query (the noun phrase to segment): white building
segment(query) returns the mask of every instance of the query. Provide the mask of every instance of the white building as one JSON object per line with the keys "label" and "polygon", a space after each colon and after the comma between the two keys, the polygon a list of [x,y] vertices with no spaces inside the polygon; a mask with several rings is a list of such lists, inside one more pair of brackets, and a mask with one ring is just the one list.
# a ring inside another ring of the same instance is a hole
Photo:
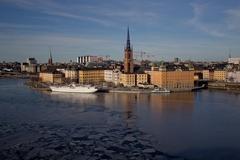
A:
{"label": "white building", "polygon": [[104,81],[109,82],[113,82],[113,70],[104,70]]}
{"label": "white building", "polygon": [[78,57],[77,58],[77,63],[84,64],[86,64],[92,62],[96,62],[100,59],[96,56],[80,56]]}
{"label": "white building", "polygon": [[240,58],[228,58],[228,63],[231,64],[240,64]]}
{"label": "white building", "polygon": [[29,58],[28,57],[27,62],[23,62],[21,65],[21,70],[22,72],[35,73],[40,72],[40,67],[37,63],[37,60],[34,58]]}
{"label": "white building", "polygon": [[116,85],[118,85],[120,82],[120,75],[121,73],[119,69],[116,69],[112,70],[104,70],[104,80],[107,82],[111,82],[115,84]]}
{"label": "white building", "polygon": [[227,75],[227,82],[229,82],[240,83],[240,71],[235,71],[233,72],[228,72]]}
{"label": "white building", "polygon": [[29,65],[32,64],[37,64],[37,60],[34,58],[29,58],[28,57],[27,62]]}
{"label": "white building", "polygon": [[116,85],[120,84],[120,77],[121,71],[119,69],[115,69],[114,71],[113,69],[113,83]]}

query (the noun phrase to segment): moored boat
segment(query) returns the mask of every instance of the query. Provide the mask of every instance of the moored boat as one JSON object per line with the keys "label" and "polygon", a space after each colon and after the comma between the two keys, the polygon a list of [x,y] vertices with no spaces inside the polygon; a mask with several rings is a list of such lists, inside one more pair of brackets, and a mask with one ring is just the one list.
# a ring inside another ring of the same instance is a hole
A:
{"label": "moored boat", "polygon": [[152,90],[151,93],[170,93],[170,90],[168,90],[165,88],[156,88]]}
{"label": "moored boat", "polygon": [[50,86],[51,91],[54,92],[58,92],[73,93],[93,93],[98,91],[98,90],[95,86],[85,85],[80,85],[70,84],[72,85],[56,86]]}

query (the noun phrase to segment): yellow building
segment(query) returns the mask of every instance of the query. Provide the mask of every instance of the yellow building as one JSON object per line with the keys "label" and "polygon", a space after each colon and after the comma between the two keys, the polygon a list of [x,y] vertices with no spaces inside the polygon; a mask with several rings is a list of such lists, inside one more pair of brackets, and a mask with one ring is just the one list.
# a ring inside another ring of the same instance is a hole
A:
{"label": "yellow building", "polygon": [[136,81],[137,85],[140,84],[148,84],[149,80],[149,75],[147,74],[136,74]]}
{"label": "yellow building", "polygon": [[194,87],[194,71],[190,70],[178,70],[170,71],[164,70],[161,70],[157,71],[151,71],[150,73],[151,79],[151,83],[160,87],[165,88],[172,90],[183,89],[190,89]]}
{"label": "yellow building", "polygon": [[216,70],[214,71],[213,80],[220,81],[226,81],[227,73],[225,70]]}
{"label": "yellow building", "polygon": [[202,71],[203,75],[203,79],[206,80],[213,80],[214,78],[214,72],[211,70],[204,70]]}
{"label": "yellow building", "polygon": [[41,82],[52,83],[63,83],[63,74],[58,72],[41,72],[39,75],[39,79]]}
{"label": "yellow building", "polygon": [[79,75],[79,71],[78,70],[70,69],[71,70],[67,69],[65,72],[65,78],[73,81],[78,81]]}
{"label": "yellow building", "polygon": [[122,85],[126,87],[131,87],[136,86],[136,78],[135,74],[120,74],[120,84],[124,84]]}
{"label": "yellow building", "polygon": [[84,84],[99,84],[103,82],[104,82],[104,70],[96,69],[87,69],[83,70],[80,70],[79,73],[79,83]]}

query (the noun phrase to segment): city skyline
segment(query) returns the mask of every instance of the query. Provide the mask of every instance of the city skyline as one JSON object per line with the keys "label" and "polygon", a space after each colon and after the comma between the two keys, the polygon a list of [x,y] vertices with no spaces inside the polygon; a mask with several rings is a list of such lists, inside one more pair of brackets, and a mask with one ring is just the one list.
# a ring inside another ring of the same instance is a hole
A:
{"label": "city skyline", "polygon": [[70,1],[73,3],[67,3],[63,1],[49,1],[13,0],[2,0],[0,3],[1,14],[0,15],[0,50],[1,60],[10,61],[24,61],[29,57],[34,57],[40,62],[47,62],[49,53],[49,47],[52,48],[53,59],[56,61],[63,61],[76,60],[77,56],[86,55],[109,55],[114,59],[123,60],[124,46],[125,46],[127,25],[130,27],[131,39],[134,52],[143,51],[153,54],[160,60],[170,60],[174,57],[180,57],[181,59],[204,60],[226,60],[230,51],[233,58],[240,55],[240,48],[239,44],[240,38],[240,2],[232,0],[228,1],[213,0],[209,2],[206,0],[201,1],[185,0],[180,2],[176,0],[170,1],[139,1],[135,0],[127,1],[101,1],[94,0],[90,2],[84,1]]}

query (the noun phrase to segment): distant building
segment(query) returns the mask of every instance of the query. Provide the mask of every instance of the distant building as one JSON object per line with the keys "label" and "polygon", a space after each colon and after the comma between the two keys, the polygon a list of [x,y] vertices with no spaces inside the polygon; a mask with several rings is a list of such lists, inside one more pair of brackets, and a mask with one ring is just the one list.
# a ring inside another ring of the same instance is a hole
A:
{"label": "distant building", "polygon": [[171,90],[188,89],[192,89],[194,86],[194,71],[192,70],[173,69],[168,69],[168,68],[164,66],[160,66],[162,67],[157,71],[152,71],[148,72],[150,75],[151,84],[153,84],[163,88],[166,88]]}
{"label": "distant building", "polygon": [[65,72],[65,79],[70,81],[73,82],[78,82],[79,78],[79,71],[77,69],[73,68],[69,69],[66,69]]}
{"label": "distant building", "polygon": [[113,82],[113,70],[104,70],[104,81],[109,82]]}
{"label": "distant building", "polygon": [[27,62],[23,62],[21,65],[21,72],[34,73],[40,72],[40,67],[37,63],[37,60],[34,58],[29,58],[28,57]]}
{"label": "distant building", "polygon": [[210,81],[214,79],[214,71],[212,70],[203,70],[202,72],[203,76],[203,79],[206,80],[210,80]]}
{"label": "distant building", "polygon": [[83,70],[79,70],[79,83],[84,84],[102,84],[100,83],[104,82],[104,70],[102,69],[85,69]]}
{"label": "distant building", "polygon": [[240,83],[240,71],[230,71],[232,72],[228,72],[227,75],[227,82],[238,83]]}
{"label": "distant building", "polygon": [[239,66],[240,62],[240,58],[228,58],[228,63],[231,64],[238,64]]}
{"label": "distant building", "polygon": [[39,79],[41,82],[52,83],[57,83],[59,84],[63,83],[64,79],[63,74],[58,72],[41,72],[39,75]]}
{"label": "distant building", "polygon": [[136,74],[136,85],[138,86],[140,84],[149,84],[149,75],[144,73],[142,74]]}
{"label": "distant building", "polygon": [[89,56],[81,56],[77,57],[77,63],[81,64],[85,64],[84,65],[91,62],[98,62],[99,58],[98,56],[93,56],[87,55]]}
{"label": "distant building", "polygon": [[140,74],[128,74],[122,73],[124,74],[120,74],[120,81],[119,83],[126,87],[133,87],[138,86],[144,84],[149,84],[149,75],[144,73]]}
{"label": "distant building", "polygon": [[214,70],[213,80],[220,81],[226,81],[227,76],[227,72],[224,70]]}
{"label": "distant building", "polygon": [[28,64],[37,64],[37,60],[34,58],[28,58],[27,61]]}
{"label": "distant building", "polygon": [[126,73],[120,75],[120,84],[121,84],[126,87],[132,87],[136,86],[136,77],[135,76],[137,75],[133,74],[124,74]]}
{"label": "distant building", "polygon": [[128,27],[127,34],[127,41],[125,49],[124,60],[124,73],[129,74],[129,73],[133,73],[134,72],[133,57],[133,50],[130,43],[130,38],[129,29]]}
{"label": "distant building", "polygon": [[181,62],[180,58],[176,57],[174,59],[174,63],[178,63]]}

